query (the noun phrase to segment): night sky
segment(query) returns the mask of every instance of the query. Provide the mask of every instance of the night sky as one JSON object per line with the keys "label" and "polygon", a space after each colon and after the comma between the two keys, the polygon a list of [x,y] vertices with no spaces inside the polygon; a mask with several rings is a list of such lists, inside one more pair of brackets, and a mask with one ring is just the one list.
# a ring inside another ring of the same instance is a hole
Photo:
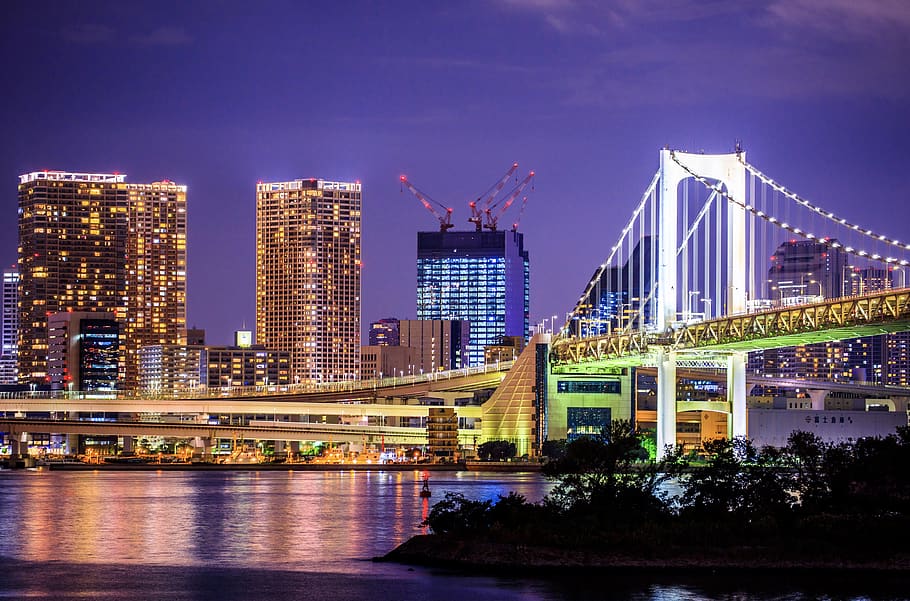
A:
{"label": "night sky", "polygon": [[[398,184],[400,174],[454,209],[459,230],[469,228],[467,203],[490,186],[515,161],[538,176],[520,227],[531,256],[531,323],[571,310],[592,272],[606,255],[658,165],[658,150],[665,145],[689,151],[726,152],[741,138],[750,162],[811,201],[864,225],[902,239],[910,239],[910,102],[910,3],[905,1],[785,0],[774,2],[499,0],[453,2],[32,2],[3,2],[0,38],[4,85],[0,103],[0,173],[7,183],[0,229],[0,260],[5,267],[16,261],[16,175],[40,169],[127,173],[130,182],[172,179],[189,186],[189,324],[207,328],[209,343],[228,343],[233,329],[255,326],[255,182],[314,177],[363,181],[363,320],[416,317],[416,231],[437,229],[435,219]],[[517,205],[502,221],[512,223]]]}

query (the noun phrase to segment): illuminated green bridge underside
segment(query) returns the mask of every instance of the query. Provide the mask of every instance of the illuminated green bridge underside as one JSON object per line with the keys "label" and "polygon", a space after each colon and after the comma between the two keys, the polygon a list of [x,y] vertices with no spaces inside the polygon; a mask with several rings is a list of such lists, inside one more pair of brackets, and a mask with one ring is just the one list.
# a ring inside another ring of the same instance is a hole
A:
{"label": "illuminated green bridge underside", "polygon": [[658,349],[683,353],[714,353],[754,351],[841,340],[894,332],[910,331],[910,290],[901,289],[755,313],[722,318],[686,325],[663,334],[633,332],[588,339],[560,339],[554,343],[551,357],[554,373],[588,372],[619,367],[637,366],[653,361]]}

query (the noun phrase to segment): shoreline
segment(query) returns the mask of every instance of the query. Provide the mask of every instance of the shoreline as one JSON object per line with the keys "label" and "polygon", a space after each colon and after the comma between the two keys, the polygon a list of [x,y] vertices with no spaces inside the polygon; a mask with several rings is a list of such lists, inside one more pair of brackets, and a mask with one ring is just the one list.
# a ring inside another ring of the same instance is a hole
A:
{"label": "shoreline", "polygon": [[910,554],[895,556],[887,560],[860,561],[848,558],[822,557],[790,557],[786,549],[774,548],[757,549],[742,547],[704,551],[689,550],[663,556],[579,549],[560,548],[513,544],[429,534],[414,536],[383,556],[374,558],[375,561],[505,575],[538,576],[558,576],[569,572],[608,573],[626,578],[668,578],[716,576],[731,577],[752,574],[765,574],[802,580],[838,577],[850,580],[862,575],[898,579],[901,583],[910,573]]}
{"label": "shoreline", "polygon": [[513,463],[493,464],[489,467],[479,462],[443,464],[336,464],[306,463],[244,463],[226,464],[204,463],[112,463],[93,464],[73,463],[53,463],[34,466],[38,469],[53,471],[312,471],[316,472],[335,471],[402,471],[454,472],[463,471],[493,473],[517,473],[528,472],[539,473],[541,464],[521,464]]}

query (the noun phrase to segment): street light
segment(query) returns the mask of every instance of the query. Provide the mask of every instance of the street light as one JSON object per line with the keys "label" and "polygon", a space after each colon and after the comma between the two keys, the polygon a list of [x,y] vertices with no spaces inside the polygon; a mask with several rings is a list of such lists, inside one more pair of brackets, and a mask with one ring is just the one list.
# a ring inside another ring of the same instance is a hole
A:
{"label": "street light", "polygon": [[711,310],[712,299],[708,298],[702,298],[701,300],[705,306],[705,320],[710,319],[712,315]]}
{"label": "street light", "polygon": [[684,321],[688,323],[689,316],[694,312],[692,309],[692,303],[693,297],[697,297],[700,293],[700,291],[697,290],[693,291],[688,291],[688,301],[686,305],[686,313],[684,316]]}
{"label": "street light", "polygon": [[[906,281],[905,279],[906,275],[902,267],[898,267],[900,268],[895,268],[895,271],[898,272],[901,276],[901,282],[899,288],[905,288],[906,286]],[[894,278],[892,276],[892,286],[893,284],[893,280]]]}

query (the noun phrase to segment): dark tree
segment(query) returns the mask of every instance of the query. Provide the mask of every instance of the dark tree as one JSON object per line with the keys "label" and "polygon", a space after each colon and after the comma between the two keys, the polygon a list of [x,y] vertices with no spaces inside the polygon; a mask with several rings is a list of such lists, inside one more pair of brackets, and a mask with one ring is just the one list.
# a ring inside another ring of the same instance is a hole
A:
{"label": "dark tree", "polygon": [[566,452],[567,441],[563,438],[558,440],[547,440],[542,444],[541,455],[550,459],[560,459],[564,457]]}
{"label": "dark tree", "polygon": [[502,440],[496,441],[488,441],[478,446],[477,452],[481,460],[503,461],[515,457],[517,450],[515,444],[511,442]]}

